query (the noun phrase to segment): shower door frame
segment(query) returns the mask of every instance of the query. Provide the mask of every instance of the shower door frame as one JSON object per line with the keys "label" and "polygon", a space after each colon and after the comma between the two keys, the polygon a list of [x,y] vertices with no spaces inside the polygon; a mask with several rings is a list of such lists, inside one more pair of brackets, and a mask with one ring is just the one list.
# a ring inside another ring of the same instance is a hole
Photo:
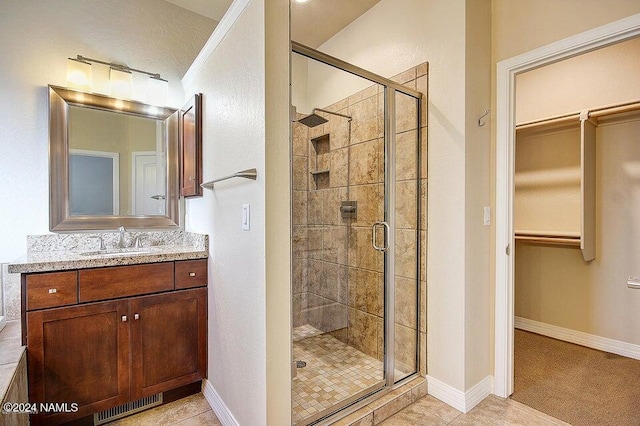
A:
{"label": "shower door frame", "polygon": [[[420,375],[420,327],[421,315],[420,311],[421,233],[420,227],[421,207],[421,177],[422,168],[421,159],[423,94],[393,81],[292,40],[291,45],[291,52],[312,59],[383,86],[384,91],[384,222],[389,226],[385,241],[387,248],[384,257],[384,382],[344,400],[329,409],[330,413],[324,413],[305,420],[305,424],[315,424],[363,400],[391,391],[393,387]],[[417,127],[416,174],[417,187],[416,194],[417,227],[416,232],[416,253],[417,313],[415,365],[417,371],[395,382],[395,361],[395,258],[396,204],[396,92],[416,98]]]}

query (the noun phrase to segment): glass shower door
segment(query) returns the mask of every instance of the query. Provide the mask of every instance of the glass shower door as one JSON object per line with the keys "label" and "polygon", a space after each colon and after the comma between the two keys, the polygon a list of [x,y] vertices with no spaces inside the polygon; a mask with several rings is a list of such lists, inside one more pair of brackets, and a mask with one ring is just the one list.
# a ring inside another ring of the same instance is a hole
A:
{"label": "glass shower door", "polygon": [[311,424],[377,391],[389,390],[398,382],[417,373],[419,369],[418,351],[420,331],[418,317],[420,296],[419,239],[426,224],[418,219],[426,185],[420,175],[421,139],[420,95],[416,92],[417,67],[413,75],[412,89],[298,45],[292,55],[292,102],[296,110],[292,125],[292,260],[293,342],[292,421],[297,425]]}
{"label": "glass shower door", "polygon": [[[383,226],[376,223],[384,220],[384,98],[382,86],[322,63],[293,54],[293,63],[305,71],[306,86],[293,85],[297,114],[292,124],[293,226],[293,350],[294,368],[292,412],[293,424],[308,424],[385,386],[384,271],[384,252],[374,249],[373,242],[382,247],[388,243]],[[326,81],[341,81],[347,89],[330,91],[322,84]]]}

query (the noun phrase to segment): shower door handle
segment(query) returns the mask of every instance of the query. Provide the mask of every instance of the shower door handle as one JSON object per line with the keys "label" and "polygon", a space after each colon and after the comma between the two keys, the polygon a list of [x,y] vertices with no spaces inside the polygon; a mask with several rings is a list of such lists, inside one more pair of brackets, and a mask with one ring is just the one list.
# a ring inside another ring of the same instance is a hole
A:
{"label": "shower door handle", "polygon": [[[375,250],[379,251],[384,252],[388,250],[389,232],[389,226],[387,222],[382,221],[380,222],[375,222],[372,226],[372,245]],[[377,246],[377,229],[382,226],[384,230],[384,246]]]}

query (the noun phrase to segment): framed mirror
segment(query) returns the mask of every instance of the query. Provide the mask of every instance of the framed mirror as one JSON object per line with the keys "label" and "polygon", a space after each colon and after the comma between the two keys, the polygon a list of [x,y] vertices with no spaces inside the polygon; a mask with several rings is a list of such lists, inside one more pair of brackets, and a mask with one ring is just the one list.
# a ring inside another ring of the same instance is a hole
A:
{"label": "framed mirror", "polygon": [[170,108],[157,107],[133,101],[122,100],[96,94],[91,94],[49,85],[49,155],[50,177],[50,230],[54,232],[113,229],[123,226],[130,228],[176,228],[180,226],[179,190],[179,113]]}

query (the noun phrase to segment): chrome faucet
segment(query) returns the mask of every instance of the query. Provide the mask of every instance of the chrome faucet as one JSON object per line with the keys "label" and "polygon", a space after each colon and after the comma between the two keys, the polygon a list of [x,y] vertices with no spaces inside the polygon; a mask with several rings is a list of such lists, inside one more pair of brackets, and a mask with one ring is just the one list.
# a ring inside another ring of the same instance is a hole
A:
{"label": "chrome faucet", "polygon": [[120,226],[118,229],[119,233],[119,238],[117,246],[119,248],[124,248],[126,247],[125,240],[125,234],[126,230],[124,226]]}

